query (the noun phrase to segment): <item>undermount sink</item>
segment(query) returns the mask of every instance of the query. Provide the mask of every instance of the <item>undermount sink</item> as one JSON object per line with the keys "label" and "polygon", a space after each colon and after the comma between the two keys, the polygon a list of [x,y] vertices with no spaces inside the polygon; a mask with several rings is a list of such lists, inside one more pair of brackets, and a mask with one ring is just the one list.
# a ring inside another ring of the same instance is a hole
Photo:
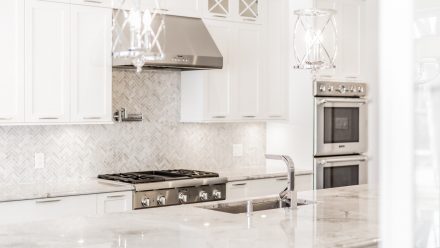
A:
{"label": "undermount sink", "polygon": [[[215,205],[201,206],[200,208],[228,213],[234,214],[247,213],[247,207],[248,201],[241,201],[239,202],[220,203]],[[279,198],[264,198],[260,199],[253,199],[252,202],[253,207],[253,211],[260,211],[287,207],[286,203],[279,200]],[[297,206],[302,206],[312,204],[314,204],[314,202],[306,200],[298,199]]]}

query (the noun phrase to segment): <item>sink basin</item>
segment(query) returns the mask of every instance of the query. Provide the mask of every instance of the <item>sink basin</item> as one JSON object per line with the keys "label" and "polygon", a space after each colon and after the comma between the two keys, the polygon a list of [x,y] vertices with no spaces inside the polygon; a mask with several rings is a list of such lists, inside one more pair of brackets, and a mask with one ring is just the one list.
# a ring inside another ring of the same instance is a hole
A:
{"label": "sink basin", "polygon": [[[199,207],[202,208],[217,211],[234,214],[247,213],[247,201],[241,201],[239,202],[220,203],[213,205],[203,206]],[[282,202],[277,198],[264,198],[260,199],[253,199],[252,202],[254,212],[259,211],[274,209],[287,207],[286,203]],[[305,205],[314,204],[314,202],[306,200],[298,199],[297,206],[301,206]]]}

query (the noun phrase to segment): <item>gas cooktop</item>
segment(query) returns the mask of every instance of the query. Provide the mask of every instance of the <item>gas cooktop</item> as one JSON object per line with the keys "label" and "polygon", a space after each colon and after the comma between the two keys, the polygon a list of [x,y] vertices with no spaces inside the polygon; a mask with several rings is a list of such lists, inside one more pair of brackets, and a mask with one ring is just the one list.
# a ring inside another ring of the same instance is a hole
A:
{"label": "gas cooktop", "polygon": [[201,178],[205,178],[220,177],[217,173],[201,171],[180,169],[173,170],[149,171],[111,174],[98,175],[98,178],[103,179],[128,183],[134,184],[138,184],[158,182],[168,181],[190,179]]}

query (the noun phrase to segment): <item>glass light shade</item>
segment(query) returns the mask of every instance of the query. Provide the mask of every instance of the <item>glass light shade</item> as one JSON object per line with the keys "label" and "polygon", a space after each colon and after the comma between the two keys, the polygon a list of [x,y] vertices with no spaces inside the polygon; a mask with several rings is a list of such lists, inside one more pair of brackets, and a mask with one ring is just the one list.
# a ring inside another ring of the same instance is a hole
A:
{"label": "glass light shade", "polygon": [[113,13],[113,36],[115,34],[113,46],[113,57],[130,58],[139,73],[147,61],[161,60],[164,58],[164,54],[165,24],[163,14],[159,13],[160,7],[158,0],[151,0],[150,6],[155,6],[152,8],[143,7],[146,0],[115,0],[113,4],[117,10]]}
{"label": "glass light shade", "polygon": [[295,61],[294,68],[299,69],[310,69],[314,71],[321,69],[335,68],[335,60],[337,52],[337,30],[335,17],[336,11],[327,9],[304,9],[293,11],[296,17],[296,21],[294,25],[294,38],[293,40]]}

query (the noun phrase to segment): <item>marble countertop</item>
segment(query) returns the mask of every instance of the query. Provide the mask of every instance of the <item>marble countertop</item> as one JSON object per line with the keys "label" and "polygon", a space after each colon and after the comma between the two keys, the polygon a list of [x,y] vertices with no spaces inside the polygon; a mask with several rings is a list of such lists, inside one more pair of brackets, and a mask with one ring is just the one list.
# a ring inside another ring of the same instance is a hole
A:
{"label": "marble countertop", "polygon": [[[229,182],[248,180],[252,180],[268,178],[273,178],[287,176],[287,171],[284,167],[280,170],[276,170],[268,171],[267,167],[260,166],[262,167],[253,167],[233,168],[223,171],[219,171],[220,176],[227,177]],[[296,175],[304,175],[313,174],[313,170],[310,170],[298,168],[295,172]]]}
{"label": "marble countertop", "polygon": [[123,213],[105,215],[97,217],[74,217],[56,220],[5,226],[0,226],[0,247],[7,248],[29,248],[33,247],[56,248],[62,247],[67,248],[75,247],[90,248],[120,248],[168,247],[189,248],[207,247],[220,248],[299,247],[303,248],[312,247],[377,247],[378,235],[377,191],[366,185],[304,192],[299,193],[299,199],[314,200],[316,204],[302,206],[295,210],[277,209],[255,212],[249,217],[245,214],[230,214],[200,208],[194,205],[189,205],[142,210]]}
{"label": "marble countertop", "polygon": [[69,182],[37,183],[29,184],[0,185],[0,202],[37,199],[52,197],[60,197],[80,195],[93,194],[106,193],[113,192],[130,191],[134,189],[132,185],[128,184],[104,181],[97,179],[90,179],[88,180]]}

